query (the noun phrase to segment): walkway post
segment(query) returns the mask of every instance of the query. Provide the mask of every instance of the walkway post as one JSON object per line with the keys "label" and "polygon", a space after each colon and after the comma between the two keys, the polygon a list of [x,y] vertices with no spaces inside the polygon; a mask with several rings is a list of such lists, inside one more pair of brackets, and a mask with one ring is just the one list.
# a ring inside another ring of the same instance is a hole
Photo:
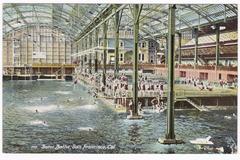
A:
{"label": "walkway post", "polygon": [[142,116],[138,114],[138,48],[139,26],[139,17],[142,9],[142,5],[136,4],[134,4],[134,11],[133,9],[134,15],[134,40],[133,57],[133,78],[132,82],[133,86],[133,96],[132,111],[132,115],[131,115],[127,118],[132,119],[141,119],[142,117]]}
{"label": "walkway post", "polygon": [[165,136],[165,139],[159,139],[159,142],[165,144],[173,144],[182,143],[183,141],[175,139],[174,126],[174,99],[175,101],[174,94],[174,63],[175,57],[174,53],[175,41],[175,12],[176,6],[174,5],[169,5],[168,25],[168,81],[167,100],[167,132]]}

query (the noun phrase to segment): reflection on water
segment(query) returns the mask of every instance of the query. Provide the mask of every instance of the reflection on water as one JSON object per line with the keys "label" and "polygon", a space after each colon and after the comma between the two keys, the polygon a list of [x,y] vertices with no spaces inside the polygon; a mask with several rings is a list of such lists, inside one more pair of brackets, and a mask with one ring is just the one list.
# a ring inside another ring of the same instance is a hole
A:
{"label": "reflection on water", "polygon": [[141,148],[137,147],[141,145],[141,136],[139,132],[139,131],[141,127],[136,124],[133,124],[129,126],[128,133],[130,144],[132,149],[132,153],[141,153]]}
{"label": "reflection on water", "polygon": [[179,145],[163,145],[157,142],[159,137],[164,137],[166,128],[166,117],[165,113],[146,113],[143,120],[126,120],[126,114],[117,114],[111,107],[107,106],[98,99],[95,100],[88,94],[85,86],[79,85],[75,86],[68,82],[40,81],[9,81],[3,83],[3,152],[31,153],[52,153],[50,152],[59,153],[212,153],[212,151],[201,150],[196,146],[189,143],[189,140],[210,136],[215,137],[214,142],[217,146],[215,147],[223,146],[227,147],[237,140],[237,118],[223,118],[228,115],[236,114],[236,110],[226,111],[201,112],[193,111],[177,111],[175,121],[175,132],[177,137],[184,140],[187,143]]}

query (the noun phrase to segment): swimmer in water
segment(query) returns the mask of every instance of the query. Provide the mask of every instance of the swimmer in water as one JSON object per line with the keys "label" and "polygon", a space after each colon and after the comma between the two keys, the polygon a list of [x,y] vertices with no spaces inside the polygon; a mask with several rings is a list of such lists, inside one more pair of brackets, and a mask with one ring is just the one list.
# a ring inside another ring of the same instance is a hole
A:
{"label": "swimmer in water", "polygon": [[41,102],[43,99],[43,97],[41,97]]}
{"label": "swimmer in water", "polygon": [[35,112],[38,113],[38,110],[36,108]]}
{"label": "swimmer in water", "polygon": [[76,81],[75,79],[74,84],[77,84],[77,80]]}

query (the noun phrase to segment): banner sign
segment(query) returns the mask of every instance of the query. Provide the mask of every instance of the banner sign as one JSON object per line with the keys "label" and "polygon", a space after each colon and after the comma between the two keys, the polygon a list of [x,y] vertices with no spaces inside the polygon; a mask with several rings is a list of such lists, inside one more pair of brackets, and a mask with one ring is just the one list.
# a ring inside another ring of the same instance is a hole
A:
{"label": "banner sign", "polygon": [[33,58],[37,58],[40,59],[38,58],[46,59],[46,52],[33,52],[32,57]]}

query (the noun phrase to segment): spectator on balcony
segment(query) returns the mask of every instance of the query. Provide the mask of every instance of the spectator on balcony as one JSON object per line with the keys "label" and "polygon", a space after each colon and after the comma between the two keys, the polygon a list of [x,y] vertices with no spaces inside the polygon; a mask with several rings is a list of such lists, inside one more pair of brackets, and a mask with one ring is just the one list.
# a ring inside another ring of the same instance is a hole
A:
{"label": "spectator on balcony", "polygon": [[197,85],[197,83],[195,79],[193,79],[193,84],[195,88]]}
{"label": "spectator on balcony", "polygon": [[221,86],[222,88],[224,83],[222,79],[219,81],[220,86]]}
{"label": "spectator on balcony", "polygon": [[159,88],[159,94],[162,100],[163,96],[163,85],[164,84],[160,83]]}

